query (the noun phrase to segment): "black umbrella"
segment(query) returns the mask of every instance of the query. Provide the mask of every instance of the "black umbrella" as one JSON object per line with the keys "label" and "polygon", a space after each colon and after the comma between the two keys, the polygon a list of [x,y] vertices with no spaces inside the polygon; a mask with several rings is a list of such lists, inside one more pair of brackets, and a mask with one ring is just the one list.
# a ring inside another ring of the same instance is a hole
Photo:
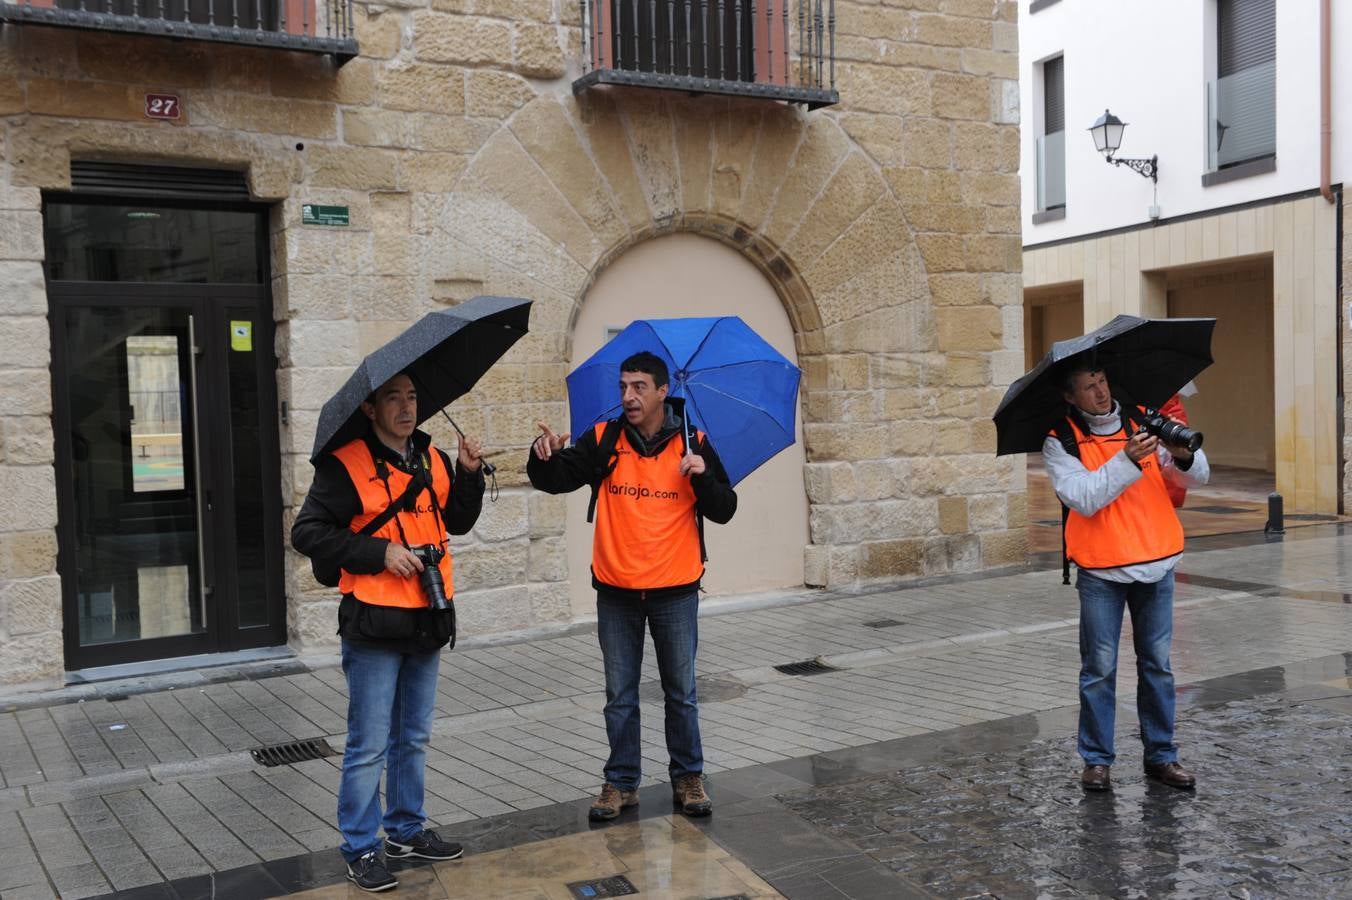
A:
{"label": "black umbrella", "polygon": [[1049,353],[1033,368],[1010,386],[993,417],[997,430],[997,455],[1039,451],[1051,428],[1067,412],[1061,384],[1066,371],[1080,357],[1104,372],[1115,397],[1124,403],[1158,407],[1213,362],[1210,347],[1215,318],[1148,319],[1121,314],[1107,324],[1080,337],[1054,343]]}
{"label": "black umbrella", "polygon": [[414,381],[418,397],[418,423],[424,421],[470,390],[477,381],[527,330],[531,301],[516,298],[477,296],[454,307],[427,314],[401,334],[366,357],[339,391],[323,405],[319,418],[311,460],[316,463],[325,454],[365,434],[369,421],[359,408],[369,395],[395,375],[406,371]]}

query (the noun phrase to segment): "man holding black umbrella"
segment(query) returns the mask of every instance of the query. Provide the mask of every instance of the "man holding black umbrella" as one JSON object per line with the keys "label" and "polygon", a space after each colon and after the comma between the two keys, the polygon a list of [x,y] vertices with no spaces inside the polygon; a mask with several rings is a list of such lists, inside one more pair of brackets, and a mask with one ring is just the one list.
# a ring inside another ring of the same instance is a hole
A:
{"label": "man holding black umbrella", "polygon": [[[432,445],[428,434],[417,430],[418,400],[414,380],[402,372],[381,385],[360,407],[369,424],[365,434],[318,458],[312,487],[294,523],[291,542],[298,551],[339,571],[342,664],[349,688],[348,733],[338,800],[338,822],[350,881],[365,891],[384,891],[397,886],[384,858],[458,859],[463,849],[424,827],[423,797],[426,750],[434,714],[440,651],[454,636],[452,565],[445,535],[468,533],[480,513],[485,484],[478,440],[462,437],[453,470],[449,456]],[[379,789],[383,770],[385,777],[385,809],[382,817]],[[378,830],[382,823],[386,837],[383,855]]]}
{"label": "man holding black umbrella", "polygon": [[1175,696],[1169,657],[1172,637],[1173,571],[1184,547],[1183,531],[1166,490],[1166,480],[1185,487],[1207,483],[1210,471],[1203,451],[1163,442],[1113,397],[1107,376],[1088,355],[1062,365],[1066,420],[1043,442],[1042,455],[1054,490],[1069,512],[1065,524],[1066,553],[1078,568],[1077,587],[1080,603],[1079,752],[1085,761],[1081,781],[1085,790],[1111,790],[1110,768],[1114,761],[1117,655],[1124,608],[1130,611],[1138,672],[1137,702],[1146,776],[1176,789],[1193,789],[1196,779],[1178,763],[1178,748],[1174,742]]}
{"label": "man holding black umbrella", "polygon": [[638,689],[647,626],[652,634],[665,700],[665,728],[673,801],[687,816],[709,815],[713,806],[703,786],[703,761],[695,683],[698,595],[703,570],[702,517],[723,524],[735,514],[737,498],[722,463],[705,436],[680,418],[684,408],[668,396],[669,370],[664,360],[649,351],[628,356],[619,366],[619,387],[623,416],[588,430],[573,447],[566,447],[569,434],[557,435],[544,423],[528,457],[527,473],[534,487],[554,495],[592,484],[597,524],[593,544],[593,583],[597,590],[598,636],[603,656],[606,686],[605,720],[610,749],[601,792],[588,811],[592,820],[609,820],[637,803],[641,768],[640,715]]}

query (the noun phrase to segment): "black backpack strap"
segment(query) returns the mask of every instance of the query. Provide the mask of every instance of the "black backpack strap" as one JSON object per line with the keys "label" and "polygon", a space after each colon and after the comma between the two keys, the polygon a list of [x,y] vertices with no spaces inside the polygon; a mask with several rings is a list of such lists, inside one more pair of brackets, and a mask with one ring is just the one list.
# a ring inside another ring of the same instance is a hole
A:
{"label": "black backpack strap", "polygon": [[[423,488],[431,489],[431,478],[424,476],[424,470],[420,469],[411,478],[408,485],[397,500],[392,497],[387,507],[359,530],[358,534],[368,536],[372,535],[390,521],[401,510],[405,508]],[[389,495],[389,470],[384,460],[375,460],[377,475],[384,483]],[[432,508],[436,508],[435,498],[433,494]]]}
{"label": "black backpack strap", "polygon": [[[1067,453],[1076,459],[1080,458],[1077,435],[1068,418],[1061,418],[1053,427],[1053,433]],[[1063,585],[1070,585],[1070,562],[1067,551],[1066,528],[1070,510],[1062,501],[1061,507],[1062,567]]]}
{"label": "black backpack strap", "polygon": [[601,484],[614,470],[618,457],[615,449],[622,426],[621,420],[617,418],[607,422],[598,444],[599,458],[601,462],[595,470],[590,484],[591,492],[587,514],[587,522],[592,523]]}
{"label": "black backpack strap", "polygon": [[1122,403],[1122,422],[1125,432],[1125,436],[1129,441],[1136,429],[1144,429],[1146,425],[1146,416],[1138,406]]}

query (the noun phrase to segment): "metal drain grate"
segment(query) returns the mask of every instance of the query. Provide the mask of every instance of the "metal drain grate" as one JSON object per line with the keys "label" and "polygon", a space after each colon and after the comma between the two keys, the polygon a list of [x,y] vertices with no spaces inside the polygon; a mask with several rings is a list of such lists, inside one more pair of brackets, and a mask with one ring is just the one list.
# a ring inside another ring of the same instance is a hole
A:
{"label": "metal drain grate", "polygon": [[837,671],[841,671],[839,669],[814,659],[797,662],[777,665],[772,668],[782,673],[797,676],[807,676]]}
{"label": "metal drain grate", "polygon": [[314,739],[251,749],[250,754],[256,762],[267,767],[272,767],[328,757],[337,756],[337,752],[323,739]]}
{"label": "metal drain grate", "polygon": [[633,895],[637,895],[639,891],[628,878],[623,875],[616,875],[603,878],[569,883],[565,886],[576,900],[586,900]]}
{"label": "metal drain grate", "polygon": [[895,627],[905,624],[902,622],[894,619],[886,618],[876,620],[863,623],[863,626],[878,629]]}

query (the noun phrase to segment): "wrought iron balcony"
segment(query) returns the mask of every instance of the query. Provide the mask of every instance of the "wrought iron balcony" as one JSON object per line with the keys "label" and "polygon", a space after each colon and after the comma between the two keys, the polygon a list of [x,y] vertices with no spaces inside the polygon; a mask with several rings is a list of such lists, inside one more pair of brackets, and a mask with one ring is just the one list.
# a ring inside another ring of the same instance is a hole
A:
{"label": "wrought iron balcony", "polygon": [[572,84],[575,95],[598,85],[626,85],[680,91],[757,97],[803,104],[812,109],[840,102],[835,86],[835,0],[581,0],[585,74]]}
{"label": "wrought iron balcony", "polygon": [[339,65],[358,55],[350,0],[21,0],[0,0],[0,22],[52,26],[217,42],[309,52],[332,55]]}

